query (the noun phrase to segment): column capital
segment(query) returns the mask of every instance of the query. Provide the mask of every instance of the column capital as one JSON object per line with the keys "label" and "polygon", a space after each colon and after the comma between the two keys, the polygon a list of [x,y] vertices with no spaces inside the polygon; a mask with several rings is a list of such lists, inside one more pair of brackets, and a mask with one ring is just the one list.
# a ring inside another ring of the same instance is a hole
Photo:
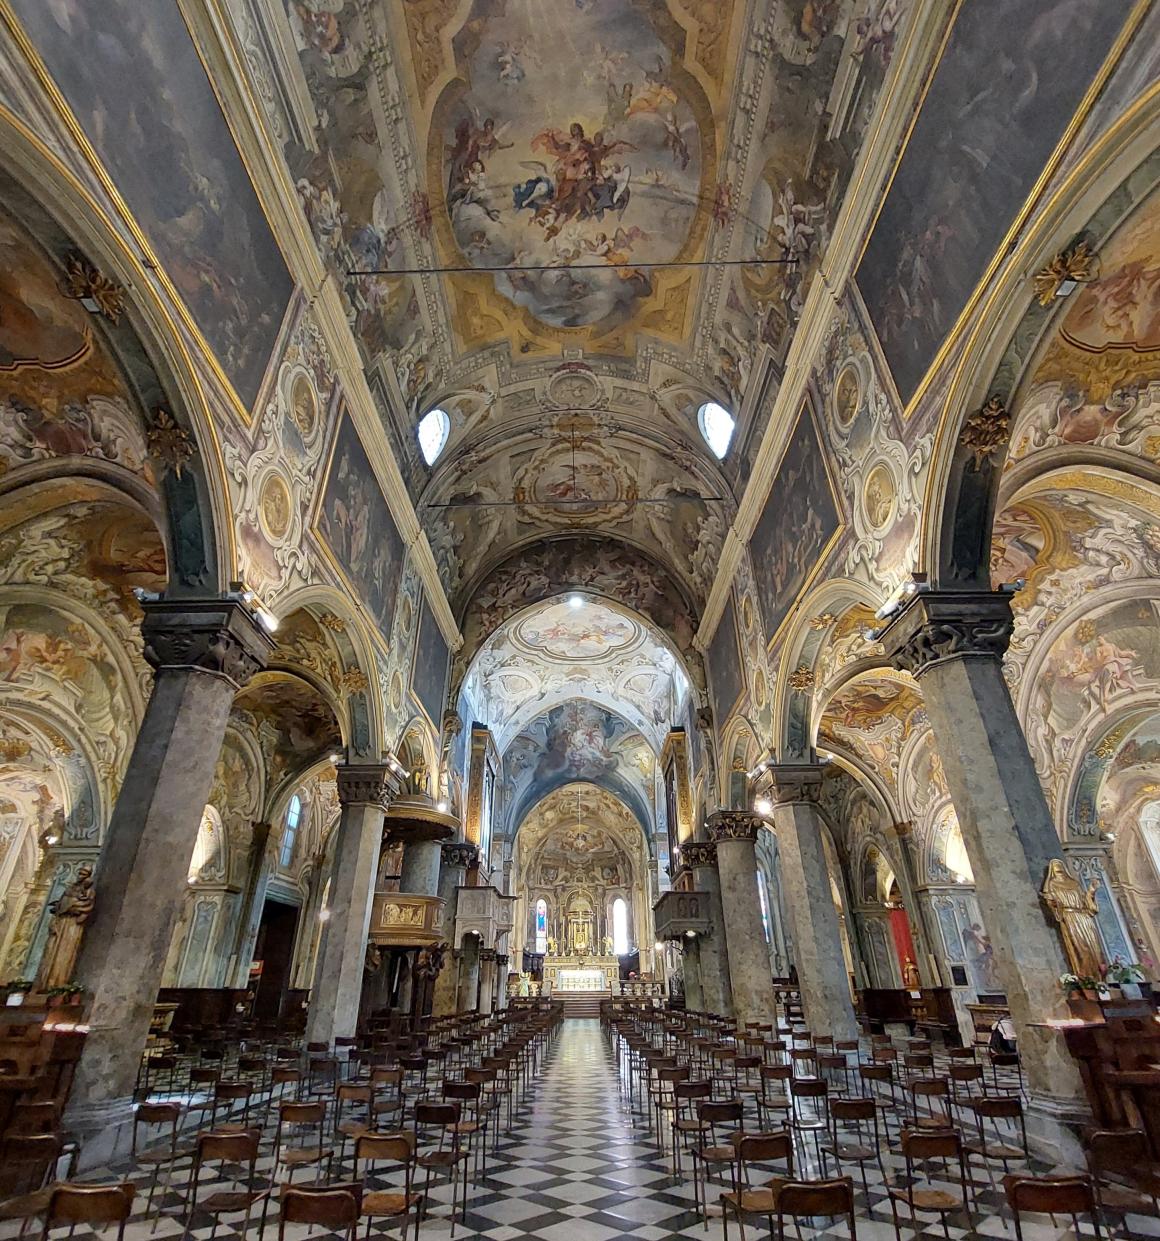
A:
{"label": "column capital", "polygon": [[788,763],[772,765],[763,773],[762,782],[769,781],[766,795],[774,805],[789,805],[799,803],[818,803],[825,769],[821,763]]}
{"label": "column capital", "polygon": [[161,599],[142,603],[144,614],[142,633],[145,659],[157,671],[172,669],[195,670],[222,678],[238,690],[264,668],[276,642],[243,604],[229,599]]}
{"label": "column capital", "polygon": [[930,668],[953,659],[973,657],[1000,659],[1007,650],[1013,628],[1013,620],[1010,597],[1006,592],[981,591],[925,591],[915,594],[890,621],[879,637],[893,666],[918,677]]}
{"label": "column capital", "polygon": [[510,958],[509,954],[499,953],[497,950],[495,957],[497,965],[506,966],[509,964]]}
{"label": "column capital", "polygon": [[758,834],[764,825],[764,820],[753,812],[739,809],[723,809],[715,812],[708,818],[708,828],[715,843],[739,840],[756,841]]}
{"label": "column capital", "polygon": [[681,867],[715,867],[717,863],[717,847],[715,842],[694,841],[690,840],[683,843],[679,846],[679,851]]}
{"label": "column capital", "polygon": [[493,948],[481,948],[480,953],[480,958],[481,962],[494,962],[496,959],[496,950]]}
{"label": "column capital", "polygon": [[460,868],[469,869],[478,863],[479,847],[470,842],[454,841],[443,842],[441,849],[441,865],[451,868]]}
{"label": "column capital", "polygon": [[394,796],[398,793],[400,785],[399,778],[388,764],[341,764],[336,768],[338,797],[341,805],[370,805],[386,810]]}

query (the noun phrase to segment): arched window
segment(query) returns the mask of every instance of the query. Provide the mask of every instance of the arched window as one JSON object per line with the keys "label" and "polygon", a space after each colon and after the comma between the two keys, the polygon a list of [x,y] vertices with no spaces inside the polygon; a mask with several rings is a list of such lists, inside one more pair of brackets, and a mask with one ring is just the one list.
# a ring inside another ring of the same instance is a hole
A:
{"label": "arched window", "polygon": [[757,881],[759,901],[764,936],[766,943],[770,944],[771,936],[769,902],[767,884],[764,872],[760,868],[757,872]]}
{"label": "arched window", "polygon": [[547,951],[547,905],[545,900],[541,898],[536,902],[535,921],[535,952],[541,954]]}
{"label": "arched window", "polygon": [[418,423],[417,433],[420,449],[425,462],[429,467],[437,460],[446,444],[450,430],[450,420],[445,411],[439,408],[433,408]]}
{"label": "arched window", "polygon": [[698,424],[702,435],[713,454],[719,459],[723,459],[727,453],[730,446],[735,426],[735,419],[724,407],[715,402],[705,402],[698,411]]}
{"label": "arched window", "polygon": [[281,867],[285,868],[290,866],[293,858],[297,833],[301,817],[302,807],[301,798],[295,793],[291,798],[286,812],[280,850],[279,861]]}
{"label": "arched window", "polygon": [[628,915],[627,904],[623,898],[617,897],[613,903],[612,909],[613,951],[615,955],[619,956],[627,954],[629,950],[628,935]]}

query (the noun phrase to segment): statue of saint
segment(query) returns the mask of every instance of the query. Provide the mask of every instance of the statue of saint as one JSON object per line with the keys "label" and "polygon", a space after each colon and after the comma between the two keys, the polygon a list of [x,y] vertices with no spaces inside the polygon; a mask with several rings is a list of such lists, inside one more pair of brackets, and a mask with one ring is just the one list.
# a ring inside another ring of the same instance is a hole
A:
{"label": "statue of saint", "polygon": [[84,865],[79,868],[76,878],[48,908],[53,916],[47,941],[38,972],[36,988],[40,993],[70,983],[86,925],[94,910],[95,902],[92,866]]}
{"label": "statue of saint", "polygon": [[614,943],[612,937],[606,935],[604,938],[604,947],[605,955],[610,957],[614,955],[613,951],[614,947]]}
{"label": "statue of saint", "polygon": [[918,969],[916,964],[913,959],[908,956],[905,959],[903,967],[903,975],[904,987],[909,990],[917,990],[921,988],[921,983]]}
{"label": "statue of saint", "polygon": [[547,939],[547,956],[556,956],[558,944],[554,936],[549,936]]}
{"label": "statue of saint", "polygon": [[1058,925],[1067,959],[1071,969],[1077,976],[1097,979],[1101,977],[1103,950],[1096,923],[1098,908],[1095,898],[1098,883],[1095,879],[1086,890],[1067,870],[1061,859],[1052,859],[1049,864],[1042,891],[1044,901]]}

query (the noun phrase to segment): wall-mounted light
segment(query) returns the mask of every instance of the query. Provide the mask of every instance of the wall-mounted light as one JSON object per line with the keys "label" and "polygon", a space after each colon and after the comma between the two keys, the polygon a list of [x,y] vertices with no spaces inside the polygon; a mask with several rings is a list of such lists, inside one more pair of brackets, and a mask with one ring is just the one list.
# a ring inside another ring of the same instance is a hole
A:
{"label": "wall-mounted light", "polygon": [[273,612],[261,599],[256,592],[243,581],[230,582],[230,589],[225,597],[245,605],[267,632],[272,633],[276,631],[279,626],[279,619]]}
{"label": "wall-mounted light", "polygon": [[333,765],[338,765],[342,760],[342,755],[339,753],[333,753],[328,756],[328,761]]}
{"label": "wall-mounted light", "polygon": [[449,808],[448,803],[444,800],[442,800],[437,803],[436,809],[441,813],[447,813]]}
{"label": "wall-mounted light", "polygon": [[773,812],[773,806],[771,802],[768,798],[758,798],[754,803],[754,811],[759,815],[763,817],[769,817]]}
{"label": "wall-mounted light", "polygon": [[696,934],[696,930],[690,929],[685,932],[687,938],[695,938]]}

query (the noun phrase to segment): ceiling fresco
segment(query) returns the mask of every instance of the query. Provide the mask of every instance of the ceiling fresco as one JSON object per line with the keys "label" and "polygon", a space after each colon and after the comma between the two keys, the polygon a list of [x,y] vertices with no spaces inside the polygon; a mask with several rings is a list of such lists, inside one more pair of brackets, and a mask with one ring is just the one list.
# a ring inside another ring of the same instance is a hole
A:
{"label": "ceiling fresco", "polygon": [[607,790],[630,807],[645,831],[652,832],[656,755],[648,740],[620,715],[599,704],[576,698],[550,708],[532,721],[511,740],[503,753],[502,771],[509,822],[513,829],[532,806],[560,787],[580,780]]}
{"label": "ceiling fresco", "polygon": [[462,689],[472,703],[486,704],[486,721],[502,753],[514,736],[547,709],[569,700],[582,698],[620,713],[658,751],[687,687],[687,679],[671,649],[643,622],[596,600],[575,598],[556,600],[524,612],[498,629],[489,639],[474,662]]}
{"label": "ceiling fresco", "polygon": [[[835,219],[909,5],[903,0],[760,0],[749,13],[735,0],[595,0],[549,6],[529,0],[413,0],[404,4],[285,0],[286,28],[270,38],[268,6],[236,5],[244,46],[265,49],[272,73],[263,97],[321,255],[338,279],[384,427],[456,610],[488,569],[533,539],[597,531],[644,550],[702,604],[758,444],[769,391]],[[740,417],[733,450],[718,464],[697,432],[696,411],[709,398],[722,401]],[[437,404],[450,416],[449,444],[431,470],[420,456],[414,427],[419,415]]]}
{"label": "ceiling fresco", "polygon": [[529,877],[529,884],[540,882],[548,885],[573,881],[579,876],[598,876],[606,883],[629,885],[642,867],[645,842],[632,812],[612,794],[588,784],[571,784],[556,790],[535,806],[519,826],[516,847],[522,873]]}

